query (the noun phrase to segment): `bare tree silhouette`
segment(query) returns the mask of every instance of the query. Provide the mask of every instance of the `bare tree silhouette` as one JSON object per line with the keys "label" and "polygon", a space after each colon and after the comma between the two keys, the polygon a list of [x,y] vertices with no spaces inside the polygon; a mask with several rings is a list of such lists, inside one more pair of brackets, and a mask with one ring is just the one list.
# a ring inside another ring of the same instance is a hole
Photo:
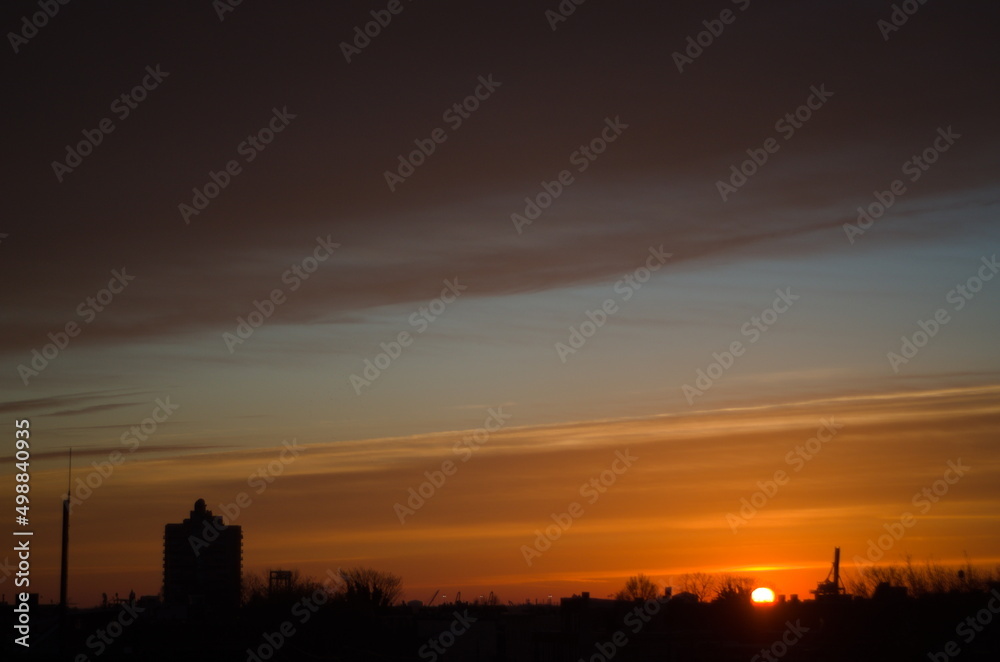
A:
{"label": "bare tree silhouette", "polygon": [[755,577],[739,576],[726,573],[719,577],[716,587],[716,599],[724,601],[729,600],[741,600],[750,601],[751,595],[756,583]]}
{"label": "bare tree silhouette", "polygon": [[393,605],[402,594],[402,578],[387,572],[378,571],[370,568],[359,567],[339,571],[344,584],[341,595],[348,604],[356,606],[387,607]]}
{"label": "bare tree silhouette", "polygon": [[706,601],[715,593],[718,580],[717,576],[707,573],[700,572],[681,575],[679,579],[679,589],[683,592],[691,593],[697,597],[699,601]]}
{"label": "bare tree silhouette", "polygon": [[615,594],[615,600],[634,601],[643,601],[655,599],[659,596],[659,588],[650,578],[640,572],[638,575],[629,577],[625,584],[624,588]]}
{"label": "bare tree silhouette", "polygon": [[310,577],[303,577],[298,569],[291,571],[291,582],[288,586],[276,591],[270,586],[269,575],[272,570],[268,569],[255,573],[247,573],[243,579],[242,595],[244,604],[256,604],[278,600],[288,600],[293,601],[311,594],[322,587],[321,583]]}

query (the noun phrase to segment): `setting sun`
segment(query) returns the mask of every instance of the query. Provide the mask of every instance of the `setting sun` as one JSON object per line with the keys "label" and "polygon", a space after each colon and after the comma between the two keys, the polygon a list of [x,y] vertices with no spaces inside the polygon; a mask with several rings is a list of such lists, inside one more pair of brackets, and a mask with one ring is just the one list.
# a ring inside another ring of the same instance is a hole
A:
{"label": "setting sun", "polygon": [[775,599],[774,591],[768,588],[761,587],[754,590],[751,595],[752,601],[756,604],[766,604],[773,603]]}

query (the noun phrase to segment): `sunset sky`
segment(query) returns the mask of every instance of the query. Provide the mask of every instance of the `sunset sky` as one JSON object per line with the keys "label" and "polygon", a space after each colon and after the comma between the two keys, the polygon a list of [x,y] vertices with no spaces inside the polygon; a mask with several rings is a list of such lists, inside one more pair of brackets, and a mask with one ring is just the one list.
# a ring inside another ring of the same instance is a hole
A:
{"label": "sunset sky", "polygon": [[[33,586],[45,602],[58,599],[59,523],[70,446],[76,484],[117,450],[125,460],[73,509],[69,601],[88,607],[105,592],[156,594],[161,588],[163,525],[183,519],[200,497],[219,515],[244,491],[253,502],[230,520],[243,527],[245,572],[291,567],[316,576],[342,566],[365,565],[402,575],[407,599],[497,592],[504,601],[613,592],[638,571],[668,586],[685,572],[739,572],[785,593],[807,594],[825,575],[837,545],[847,568],[908,511],[917,519],[882,559],[1000,564],[1000,353],[999,263],[996,5],[986,2],[926,3],[894,31],[878,25],[894,11],[890,2],[585,3],[558,23],[556,2],[503,5],[403,2],[365,47],[343,47],[387,3],[244,3],[219,16],[213,6],[70,4],[7,52],[9,188],[0,229],[3,501],[13,506],[13,421],[31,419]],[[735,533],[727,518],[780,470],[790,477]],[[523,550],[576,501],[583,513],[529,564]],[[402,523],[397,506],[446,462],[456,470]],[[690,63],[677,56],[725,10],[730,20]],[[925,510],[913,496],[956,473],[949,466],[969,467]],[[77,162],[66,154],[106,119],[113,128]],[[36,3],[4,8],[6,31],[20,31]],[[227,184],[196,215],[189,210],[213,175]],[[836,431],[808,461],[793,453],[823,429]],[[768,158],[743,182],[732,173],[754,155]],[[12,584],[0,551],[0,594],[13,595]],[[860,228],[858,207],[889,208]],[[603,474],[615,481],[601,493],[582,487]],[[411,174],[399,160],[427,144]],[[270,314],[257,328],[239,327],[260,309]],[[487,425],[474,452],[458,444]],[[274,142],[243,142],[268,126]]]}

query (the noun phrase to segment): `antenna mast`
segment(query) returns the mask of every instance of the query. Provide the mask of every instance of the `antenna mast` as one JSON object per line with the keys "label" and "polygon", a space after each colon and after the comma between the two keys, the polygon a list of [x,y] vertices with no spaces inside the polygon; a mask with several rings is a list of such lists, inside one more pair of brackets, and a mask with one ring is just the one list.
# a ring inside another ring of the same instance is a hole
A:
{"label": "antenna mast", "polygon": [[72,449],[71,447],[69,453],[68,476],[67,491],[66,496],[63,502],[62,525],[61,572],[60,579],[60,611],[65,614],[67,607],[68,552],[69,536],[69,522],[71,490],[72,456]]}

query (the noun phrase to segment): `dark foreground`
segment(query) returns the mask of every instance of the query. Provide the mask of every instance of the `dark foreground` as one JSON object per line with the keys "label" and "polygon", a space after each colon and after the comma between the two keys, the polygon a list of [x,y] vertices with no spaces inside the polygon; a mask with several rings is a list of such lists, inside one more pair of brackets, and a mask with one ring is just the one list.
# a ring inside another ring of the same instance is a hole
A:
{"label": "dark foreground", "polygon": [[578,597],[563,599],[561,605],[488,606],[459,603],[434,607],[352,608],[342,604],[318,604],[307,597],[245,607],[235,612],[180,613],[149,602],[70,612],[61,631],[57,606],[35,606],[30,621],[30,649],[14,644],[16,619],[12,605],[0,605],[5,634],[2,659],[70,660],[77,662],[126,660],[201,662],[405,660],[506,662],[703,661],[864,661],[925,660],[1000,661],[1000,589],[987,593],[950,594],[913,599],[898,595],[869,600],[808,601],[756,607],[740,601],[705,604],[676,599],[629,603]]}

